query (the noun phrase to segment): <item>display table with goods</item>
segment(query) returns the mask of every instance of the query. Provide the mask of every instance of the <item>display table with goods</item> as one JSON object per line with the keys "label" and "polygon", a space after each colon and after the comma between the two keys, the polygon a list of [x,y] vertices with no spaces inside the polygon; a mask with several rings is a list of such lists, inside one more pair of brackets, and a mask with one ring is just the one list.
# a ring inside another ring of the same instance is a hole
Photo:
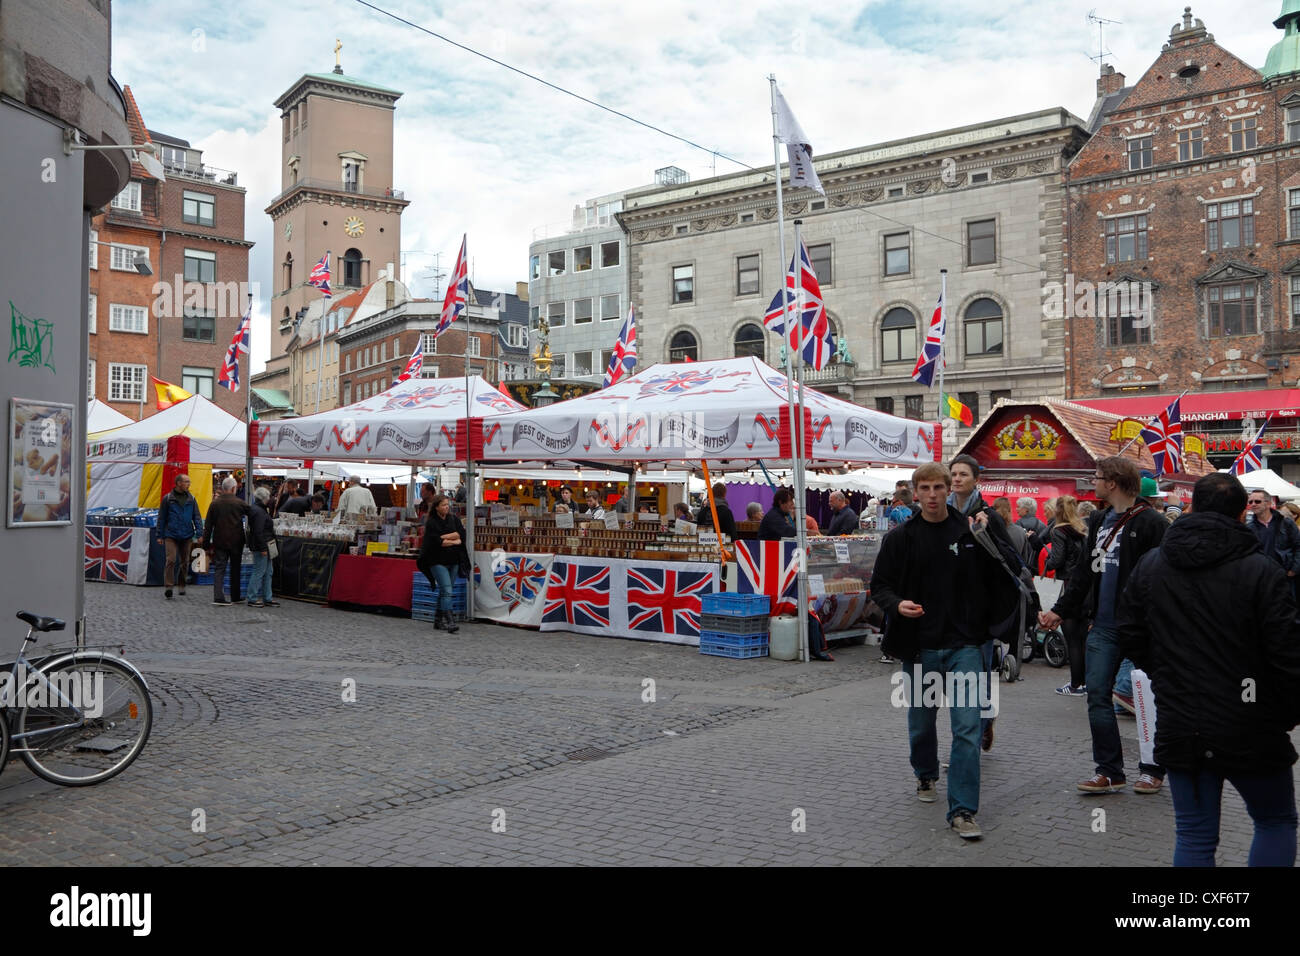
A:
{"label": "display table with goods", "polygon": [[334,522],[329,518],[318,515],[281,515],[276,518],[274,524],[279,555],[274,560],[273,589],[280,596],[323,603],[328,600],[337,558],[357,547],[358,536],[366,529],[361,522]]}

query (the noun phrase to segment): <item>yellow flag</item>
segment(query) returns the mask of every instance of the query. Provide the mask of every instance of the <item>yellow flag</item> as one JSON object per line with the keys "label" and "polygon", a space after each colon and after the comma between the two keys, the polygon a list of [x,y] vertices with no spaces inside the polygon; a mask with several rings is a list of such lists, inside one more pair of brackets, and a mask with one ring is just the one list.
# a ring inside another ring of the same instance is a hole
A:
{"label": "yellow flag", "polygon": [[1204,458],[1205,454],[1204,444],[1201,438],[1197,436],[1188,434],[1184,434],[1183,439],[1185,453],[1190,454],[1194,453]]}
{"label": "yellow flag", "polygon": [[192,397],[191,393],[178,386],[150,376],[156,390],[157,406],[159,410],[163,410]]}
{"label": "yellow flag", "polygon": [[1109,437],[1112,442],[1127,441],[1138,437],[1145,423],[1134,419],[1126,418],[1117,423],[1112,429]]}

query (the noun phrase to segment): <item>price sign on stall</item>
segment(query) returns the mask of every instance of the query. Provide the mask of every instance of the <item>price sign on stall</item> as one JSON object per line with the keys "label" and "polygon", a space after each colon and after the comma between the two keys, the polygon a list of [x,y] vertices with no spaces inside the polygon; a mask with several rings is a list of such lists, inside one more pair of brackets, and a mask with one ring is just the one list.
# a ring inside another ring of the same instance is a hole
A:
{"label": "price sign on stall", "polygon": [[697,530],[697,524],[680,518],[675,521],[674,529],[676,534],[683,535],[694,534]]}
{"label": "price sign on stall", "polygon": [[494,512],[491,516],[491,525],[494,527],[508,527],[517,528],[520,524],[520,518],[518,513],[512,510]]}
{"label": "price sign on stall", "polygon": [[619,515],[613,511],[605,515],[603,519],[605,529],[610,530],[619,530]]}
{"label": "price sign on stall", "polygon": [[557,529],[570,529],[574,528],[574,515],[571,513],[557,513],[555,517],[555,521]]}
{"label": "price sign on stall", "polygon": [[719,543],[717,532],[709,531],[700,531],[698,535],[699,545],[707,547],[717,547]]}
{"label": "price sign on stall", "polygon": [[814,574],[809,576],[809,590],[812,595],[821,595],[826,593],[824,578],[823,574]]}
{"label": "price sign on stall", "polygon": [[835,542],[834,545],[837,563],[848,564],[850,560],[849,546],[847,542]]}

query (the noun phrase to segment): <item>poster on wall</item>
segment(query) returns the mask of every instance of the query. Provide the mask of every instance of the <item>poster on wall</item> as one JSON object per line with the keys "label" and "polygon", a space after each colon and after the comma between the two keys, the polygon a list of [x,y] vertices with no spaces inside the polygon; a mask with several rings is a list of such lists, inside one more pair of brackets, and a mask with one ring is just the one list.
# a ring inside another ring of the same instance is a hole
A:
{"label": "poster on wall", "polygon": [[9,430],[10,444],[10,466],[8,472],[9,507],[6,524],[11,528],[71,524],[72,472],[72,435],[73,409],[71,405],[14,398],[10,402]]}

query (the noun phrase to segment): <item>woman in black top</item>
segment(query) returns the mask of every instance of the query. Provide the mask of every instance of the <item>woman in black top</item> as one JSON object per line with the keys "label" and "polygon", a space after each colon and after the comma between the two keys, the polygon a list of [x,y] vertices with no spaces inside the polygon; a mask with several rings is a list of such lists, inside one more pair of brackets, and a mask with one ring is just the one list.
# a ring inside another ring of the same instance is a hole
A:
{"label": "woman in black top", "polygon": [[[1064,589],[1086,540],[1086,525],[1078,513],[1076,499],[1066,494],[1056,499],[1051,529],[1048,536],[1051,548],[1043,570],[1053,571]],[[1077,617],[1062,619],[1061,628],[1066,641],[1071,677],[1070,682],[1055,690],[1065,696],[1086,696],[1084,658],[1088,621]]]}
{"label": "woman in black top", "polygon": [[453,586],[459,570],[469,574],[469,560],[465,544],[466,530],[457,515],[451,513],[451,501],[446,495],[437,495],[432,500],[417,565],[439,594],[439,608],[436,615],[435,627],[455,634],[459,630],[453,619]]}

